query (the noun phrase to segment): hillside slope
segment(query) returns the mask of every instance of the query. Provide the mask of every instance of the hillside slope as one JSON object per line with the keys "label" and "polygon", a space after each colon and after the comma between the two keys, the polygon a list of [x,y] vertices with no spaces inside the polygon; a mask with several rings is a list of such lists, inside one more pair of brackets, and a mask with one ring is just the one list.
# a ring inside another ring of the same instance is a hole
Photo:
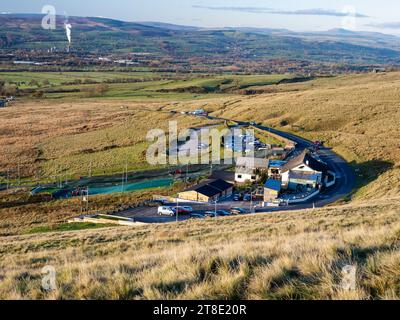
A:
{"label": "hillside slope", "polygon": [[[177,298],[216,299],[400,299],[400,199],[393,199],[391,203],[383,202],[370,203],[358,206],[349,206],[285,213],[253,215],[179,224],[154,225],[136,229],[124,228],[0,238],[0,298],[69,299],[173,299]],[[57,290],[50,294],[41,290],[41,269],[47,265],[53,266],[57,273]],[[342,268],[347,265],[357,266],[357,289],[349,292],[342,287]]]}

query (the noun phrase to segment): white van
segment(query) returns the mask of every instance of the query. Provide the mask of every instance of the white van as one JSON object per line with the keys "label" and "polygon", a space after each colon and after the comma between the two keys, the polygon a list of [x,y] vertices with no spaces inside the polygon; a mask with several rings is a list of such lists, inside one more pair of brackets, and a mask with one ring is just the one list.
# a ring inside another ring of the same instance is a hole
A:
{"label": "white van", "polygon": [[172,207],[168,207],[162,206],[160,207],[158,207],[158,214],[161,216],[173,216],[175,215],[175,211]]}

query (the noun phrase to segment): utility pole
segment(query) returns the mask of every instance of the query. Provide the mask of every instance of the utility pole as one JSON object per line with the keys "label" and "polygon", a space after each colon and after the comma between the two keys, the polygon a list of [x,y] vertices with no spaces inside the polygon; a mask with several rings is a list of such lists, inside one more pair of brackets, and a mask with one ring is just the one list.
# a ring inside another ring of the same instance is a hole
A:
{"label": "utility pole", "polygon": [[9,169],[7,169],[7,191],[10,187],[9,176],[10,176]]}
{"label": "utility pole", "polygon": [[21,185],[20,172],[20,161],[18,164],[18,185],[20,186]]}
{"label": "utility pole", "polygon": [[125,181],[127,184],[128,180],[128,160],[126,160],[125,167]]}
{"label": "utility pole", "polygon": [[250,193],[250,213],[253,213],[253,194],[255,191],[253,192],[252,190]]}
{"label": "utility pole", "polygon": [[177,195],[176,202],[176,214],[175,212],[176,217],[176,221],[178,224],[179,220],[179,200]]}
{"label": "utility pole", "polygon": [[86,205],[86,211],[88,215],[89,212],[89,187],[87,187],[86,194],[87,194]]}

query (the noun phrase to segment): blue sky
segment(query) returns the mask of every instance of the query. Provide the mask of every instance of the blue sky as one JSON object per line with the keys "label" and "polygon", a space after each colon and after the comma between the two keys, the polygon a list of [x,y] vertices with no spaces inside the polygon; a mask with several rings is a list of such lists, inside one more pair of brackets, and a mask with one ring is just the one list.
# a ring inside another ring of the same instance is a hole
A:
{"label": "blue sky", "polygon": [[[400,34],[400,2],[396,0],[379,1],[375,0],[337,0],[333,1],[323,0],[282,0],[278,1],[266,0],[112,0],[1,0],[0,7],[0,12],[9,12],[40,13],[43,5],[54,5],[58,14],[64,15],[91,16],[101,16],[129,21],[155,21],[209,27],[223,27],[227,26],[246,27],[284,28],[296,31],[317,31],[343,27],[349,29],[385,32],[386,33]],[[344,16],[350,12],[355,15],[355,19]]]}

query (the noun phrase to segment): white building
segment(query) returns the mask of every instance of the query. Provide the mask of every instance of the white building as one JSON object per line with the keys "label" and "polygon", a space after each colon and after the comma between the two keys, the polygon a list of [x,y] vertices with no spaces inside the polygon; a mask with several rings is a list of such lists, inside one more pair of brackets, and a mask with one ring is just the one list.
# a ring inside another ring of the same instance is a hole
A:
{"label": "white building", "polygon": [[319,189],[327,183],[327,178],[330,173],[326,164],[313,158],[306,150],[296,157],[292,159],[283,166],[281,171],[282,179],[282,184],[283,188],[292,190],[305,189],[303,188],[314,189]]}
{"label": "white building", "polygon": [[262,174],[268,172],[269,164],[269,160],[265,159],[249,157],[239,157],[236,162],[235,182],[240,183],[254,182],[260,179]]}

